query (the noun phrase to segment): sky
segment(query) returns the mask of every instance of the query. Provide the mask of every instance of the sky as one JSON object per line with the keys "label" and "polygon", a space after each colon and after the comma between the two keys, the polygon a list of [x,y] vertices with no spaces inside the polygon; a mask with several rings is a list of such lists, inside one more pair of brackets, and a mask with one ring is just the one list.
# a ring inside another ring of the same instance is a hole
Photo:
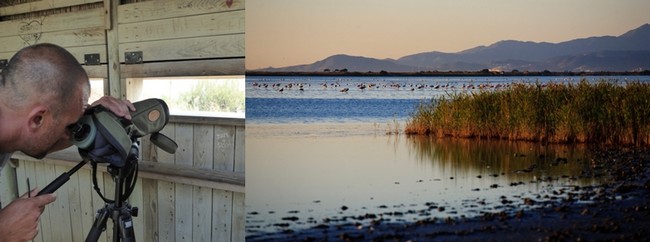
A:
{"label": "sky", "polygon": [[556,43],[578,38],[597,36],[617,36],[650,22],[650,1],[646,0],[389,0],[246,0],[246,66],[248,70],[270,67],[281,67],[303,64],[309,64],[336,54],[371,57],[380,59],[391,58],[396,59],[407,55],[431,51],[456,52],[482,45],[489,45],[501,40],[513,40]]}

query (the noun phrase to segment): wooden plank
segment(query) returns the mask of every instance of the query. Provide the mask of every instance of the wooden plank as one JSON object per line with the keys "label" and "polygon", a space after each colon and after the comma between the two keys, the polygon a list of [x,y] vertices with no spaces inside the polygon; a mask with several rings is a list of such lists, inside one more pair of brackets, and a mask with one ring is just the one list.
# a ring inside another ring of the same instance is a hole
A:
{"label": "wooden plank", "polygon": [[0,22],[0,27],[3,31],[0,32],[0,36],[19,36],[25,39],[28,43],[32,44],[38,42],[42,34],[46,32],[53,32],[78,29],[84,29],[104,26],[104,16],[105,12],[103,8],[98,8],[81,11],[77,11],[73,14],[67,13],[56,14],[52,15],[29,19],[13,20]]}
{"label": "wooden plank", "polygon": [[174,191],[175,187],[173,182],[158,181],[157,185],[159,210],[158,217],[158,229],[159,241],[175,241],[175,202]]}
{"label": "wooden plank", "polygon": [[193,167],[201,168],[211,170],[213,167],[214,152],[213,145],[215,144],[214,135],[214,129],[212,125],[198,124],[194,124],[193,137]]}
{"label": "wooden plank", "polygon": [[[176,183],[202,187],[211,188],[229,191],[242,192],[246,191],[244,185],[237,185],[229,183],[212,181],[208,181],[199,179],[191,178],[187,178],[180,176],[175,177],[170,179],[168,176],[159,173],[155,173],[141,172],[139,176],[143,178],[153,179],[158,181]],[[244,178],[245,174],[241,173],[234,173],[237,177],[241,177],[241,183],[244,183]]]}
{"label": "wooden plank", "polygon": [[106,30],[111,30],[113,27],[113,19],[116,18],[116,12],[114,12],[116,9],[111,8],[112,1],[110,0],[103,0],[104,4],[104,9],[106,9],[106,12],[104,16],[104,21],[105,21],[104,25]]}
{"label": "wooden plank", "polygon": [[[50,217],[50,221],[52,228],[53,235],[52,239],[55,241],[72,241],[71,230],[71,220],[70,213],[69,188],[71,184],[66,183],[64,187],[59,188],[56,192],[57,197],[56,201],[51,204],[50,208],[51,212]],[[51,177],[50,181],[52,181],[61,174],[62,174],[68,170],[64,167],[58,166],[51,166]],[[44,239],[48,239],[45,236]]]}
{"label": "wooden plank", "polygon": [[245,4],[244,0],[233,0],[229,5],[227,0],[203,0],[199,1],[195,0],[159,0],[157,1],[148,1],[131,4],[120,5],[118,9],[119,23],[142,22],[152,20],[196,15],[219,12],[242,10],[245,8]]}
{"label": "wooden plank", "polygon": [[235,59],[219,59],[197,60],[188,60],[168,62],[147,63],[132,65],[121,65],[122,76],[126,78],[160,77],[193,76],[235,75],[245,75],[245,62],[244,58],[237,58]]}
{"label": "wooden plank", "polygon": [[[94,221],[96,217],[97,214],[96,214],[98,210],[104,208],[105,204],[105,203],[95,191],[94,190],[92,191],[93,221]],[[105,181],[104,177],[106,174],[102,172],[100,172],[100,167],[98,167],[98,170],[96,178],[97,179],[98,187],[103,191],[105,190],[104,181]],[[107,232],[103,232],[98,240],[98,241],[107,242],[112,240],[108,240]],[[88,228],[86,233],[87,233],[91,230],[89,229]],[[110,225],[107,221],[107,227]],[[92,172],[90,172],[91,177],[92,176]],[[92,226],[92,223],[89,225]],[[113,231],[111,230],[106,230],[109,231]]]}
{"label": "wooden plank", "polygon": [[[46,185],[40,185],[41,183],[50,182],[46,181],[40,177],[38,177],[39,172],[36,170],[38,166],[43,167],[45,165],[35,162],[30,162],[20,161],[21,165],[24,166],[25,177],[20,180],[17,180],[17,183],[23,187],[21,192],[18,194],[21,196],[25,194],[28,190],[26,184],[26,179],[30,177],[30,183],[31,189],[41,189]],[[49,216],[50,212],[49,210],[52,206],[50,203],[46,208],[42,214],[41,214],[39,226],[39,233],[33,241],[48,241],[44,239],[44,234],[46,234],[46,228],[51,234]]]}
{"label": "wooden plank", "polygon": [[[233,203],[232,226],[232,241],[245,241],[245,194],[242,192],[234,192],[233,195]],[[235,134],[235,147],[234,154],[235,152],[234,163],[234,172],[245,172],[245,127],[236,127]]]}
{"label": "wooden plank", "polygon": [[215,157],[213,166],[215,170],[224,171],[234,171],[235,147],[235,128],[231,126],[220,126],[215,126],[214,139],[214,151]]}
{"label": "wooden plank", "polygon": [[[158,201],[158,239],[155,241],[175,241],[175,224],[174,226],[175,218],[175,187],[173,182],[157,181]],[[158,161],[161,163],[174,163],[174,155],[158,150]],[[160,132],[173,139],[175,139],[175,125],[171,124],[167,124]]]}
{"label": "wooden plank", "polygon": [[[115,197],[115,184],[111,175],[107,173],[103,173],[104,185],[103,189],[101,190],[105,198],[113,200]],[[106,229],[103,234],[103,236],[106,236],[106,240],[109,241],[114,241],[113,230],[113,222],[109,217],[109,219],[106,224]]]}
{"label": "wooden plank", "polygon": [[180,177],[194,178],[200,180],[219,182],[235,185],[243,186],[245,182],[244,172],[229,172],[211,169],[207,169],[185,165],[175,165],[155,162],[141,161],[139,164],[140,172],[145,173],[153,171],[163,176],[170,176],[175,175],[179,177],[175,179],[163,179],[175,182],[180,181]]}
{"label": "wooden plank", "polygon": [[86,71],[89,78],[101,78],[106,79],[108,76],[108,68],[107,64],[102,64],[104,65],[82,65],[82,66]]}
{"label": "wooden plank", "polygon": [[[59,231],[56,231],[60,228],[56,221],[56,218],[59,214],[58,203],[60,194],[57,191],[57,201],[54,202],[48,205],[44,211],[41,216],[41,222],[42,230],[43,236],[44,240],[48,238],[57,239],[63,237]],[[38,178],[37,183],[39,188],[43,188],[57,177],[55,175],[54,165],[40,164],[35,164],[35,173]]]}
{"label": "wooden plank", "polygon": [[[108,86],[107,90],[108,95],[118,98],[126,97],[125,88],[122,84],[123,79],[121,75],[119,56],[120,55],[119,44],[119,36],[118,28],[112,27],[106,31],[107,42],[106,47],[108,56],[107,60],[108,66]],[[109,8],[107,10],[111,14],[109,19],[111,26],[117,26],[117,17],[113,14],[117,13],[117,9],[121,1],[111,1],[108,4]]]}
{"label": "wooden plank", "polygon": [[158,40],[171,39],[176,39],[205,36],[213,36],[231,34],[241,34],[245,33],[244,10],[232,12],[217,13],[158,20],[154,21],[138,22],[126,24],[119,24],[119,30],[120,34],[119,39],[119,43],[126,43]]}
{"label": "wooden plank", "polygon": [[[128,202],[133,208],[137,207],[140,211],[140,208],[144,208],[143,193],[143,189],[142,185],[143,179],[140,177],[138,177],[133,191],[128,200]],[[141,213],[136,217],[132,217],[134,234],[135,234],[135,241],[143,241],[144,237],[144,218]]]}
{"label": "wooden plank", "polygon": [[[103,45],[92,45],[90,46],[83,46],[66,48],[66,50],[70,52],[77,60],[80,63],[84,63],[84,54],[100,53],[100,60],[102,63],[106,63],[106,47]],[[11,59],[16,52],[12,51],[13,52],[0,52],[0,59]]]}
{"label": "wooden plank", "polygon": [[231,241],[245,241],[245,194],[236,192],[233,195],[233,203],[232,226],[232,237]]}
{"label": "wooden plank", "polygon": [[[148,135],[141,139],[141,160],[144,161],[155,161],[157,160],[157,156],[155,147],[150,140],[150,136]],[[134,99],[129,99],[132,100]]]}
{"label": "wooden plank", "polygon": [[[139,162],[139,176],[143,178],[156,179],[156,180],[200,186],[239,192],[244,192],[245,176],[244,172],[229,172],[212,169],[208,169],[196,168],[191,166],[183,165],[167,164],[164,160],[160,162],[142,161]],[[55,153],[42,160],[43,164],[49,164],[62,165],[67,167],[71,167],[79,163],[76,161],[70,161],[80,159],[68,154]],[[101,176],[105,171],[105,164],[100,164],[98,168],[98,178],[100,187],[102,183]],[[32,161],[36,159],[23,155],[15,155],[21,159],[30,160]],[[161,150],[156,152],[165,155],[160,158],[165,159],[166,156],[171,156],[173,161],[173,156]],[[80,169],[90,169],[90,166],[85,166]],[[168,125],[164,130],[171,125]]]}
{"label": "wooden plank", "polygon": [[237,172],[245,172],[245,127],[236,127],[235,144],[235,158],[234,171]]}
{"label": "wooden plank", "polygon": [[232,196],[233,192],[213,189],[213,201],[212,220],[212,241],[214,242],[231,241],[232,225],[232,218],[233,200]]}
{"label": "wooden plank", "polygon": [[[81,183],[78,175],[74,175],[70,177],[70,179],[62,188],[66,189],[68,193],[68,211],[70,220],[71,234],[71,241],[82,241],[85,239],[87,231],[83,231],[82,228],[83,214],[81,201],[81,197],[90,197],[83,191],[81,191]],[[57,166],[57,172],[59,175],[69,171],[68,167]]]}
{"label": "wooden plank", "polygon": [[232,35],[212,36],[180,39],[163,40],[142,42],[126,43],[120,44],[120,62],[125,62],[124,52],[143,51],[143,62],[179,60],[218,58],[243,57],[245,55],[244,50],[245,38],[244,34],[236,34]]}
{"label": "wooden plank", "polygon": [[85,238],[90,230],[94,221],[95,210],[93,207],[93,199],[95,192],[93,188],[92,189],[91,171],[87,169],[81,169],[76,173],[79,181],[79,190],[81,194],[82,194],[80,198],[81,202],[81,215],[82,213],[81,222],[81,229],[83,237]]}
{"label": "wooden plank", "polygon": [[172,123],[181,123],[202,124],[206,124],[224,126],[245,126],[245,119],[239,118],[234,118],[212,117],[190,116],[175,115],[171,115],[169,122]]}
{"label": "wooden plank", "polygon": [[[175,189],[175,207],[176,211],[175,216],[176,241],[193,241],[192,232],[192,217],[193,191],[192,186],[184,184],[177,183]],[[177,124],[175,132],[175,140],[178,144],[178,148],[175,155],[175,164],[180,165],[191,166],[193,157],[193,125],[189,124]]]}
{"label": "wooden plank", "polygon": [[126,78],[126,91],[127,99],[130,100],[141,100],[145,98],[142,98],[143,88],[143,82],[142,78]]}
{"label": "wooden plank", "polygon": [[106,42],[106,38],[104,29],[100,27],[93,28],[77,29],[51,32],[44,32],[39,35],[37,40],[32,41],[24,36],[16,35],[0,37],[0,43],[4,43],[0,47],[0,52],[16,52],[24,47],[37,43],[55,43],[65,48],[78,46],[99,45],[104,45]]}
{"label": "wooden plank", "polygon": [[31,2],[9,6],[0,8],[0,16],[5,16],[33,12],[72,6],[80,5],[88,3],[100,2],[104,0],[43,0],[39,1]]}
{"label": "wooden plank", "polygon": [[[212,211],[212,189],[198,186],[193,186],[193,203],[192,236],[194,241],[208,241],[211,239],[212,221],[211,213],[205,211]],[[209,169],[213,169],[213,161],[214,157],[213,153],[214,137],[214,129],[212,125],[202,125],[194,124],[193,145],[193,166],[198,168]]]}
{"label": "wooden plank", "polygon": [[140,208],[140,212],[142,217],[144,221],[142,225],[144,229],[144,238],[143,238],[145,242],[151,242],[158,241],[158,188],[157,181],[150,179],[142,179],[143,201],[143,207]]}

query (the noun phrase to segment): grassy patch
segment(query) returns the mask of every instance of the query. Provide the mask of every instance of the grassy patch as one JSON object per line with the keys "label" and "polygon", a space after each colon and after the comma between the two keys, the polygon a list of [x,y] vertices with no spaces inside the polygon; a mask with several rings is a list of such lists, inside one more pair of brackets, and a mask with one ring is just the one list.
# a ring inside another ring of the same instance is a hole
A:
{"label": "grassy patch", "polygon": [[623,85],[607,82],[590,83],[584,80],[577,84],[514,84],[508,89],[494,92],[484,91],[468,94],[452,94],[445,98],[420,106],[407,123],[404,132],[408,134],[422,134],[442,137],[489,138],[557,143],[633,144],[641,146],[650,144],[650,85],[646,83],[628,82]]}

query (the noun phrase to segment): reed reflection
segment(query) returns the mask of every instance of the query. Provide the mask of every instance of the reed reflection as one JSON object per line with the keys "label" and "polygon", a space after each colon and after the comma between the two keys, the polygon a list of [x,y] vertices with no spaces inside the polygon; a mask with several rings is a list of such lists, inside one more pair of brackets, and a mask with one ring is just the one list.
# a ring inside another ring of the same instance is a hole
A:
{"label": "reed reflection", "polygon": [[588,151],[584,145],[541,145],[537,143],[496,140],[470,139],[461,139],[449,138],[443,139],[425,136],[408,136],[407,141],[408,145],[415,154],[418,162],[431,166],[435,169],[444,170],[457,175],[457,179],[469,178],[499,177],[513,185],[526,183],[549,182],[558,181],[565,185],[569,183],[577,185],[589,185],[599,182],[591,175],[587,176],[585,171],[589,170],[590,162],[587,155]]}

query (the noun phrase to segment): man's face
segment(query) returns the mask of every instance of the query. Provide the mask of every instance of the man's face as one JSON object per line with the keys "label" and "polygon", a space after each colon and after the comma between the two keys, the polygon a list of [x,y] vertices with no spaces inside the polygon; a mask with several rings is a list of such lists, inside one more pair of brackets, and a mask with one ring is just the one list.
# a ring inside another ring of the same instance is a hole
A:
{"label": "man's face", "polygon": [[[40,159],[49,153],[69,146],[72,135],[68,129],[68,126],[77,122],[83,114],[88,102],[89,90],[88,86],[83,84],[78,86],[70,95],[74,95],[74,103],[69,104],[66,110],[64,110],[58,115],[54,115],[50,112],[45,118],[46,120],[39,135],[33,143],[31,149],[22,151],[31,156]],[[54,104],[57,105],[64,105],[62,104]]]}

